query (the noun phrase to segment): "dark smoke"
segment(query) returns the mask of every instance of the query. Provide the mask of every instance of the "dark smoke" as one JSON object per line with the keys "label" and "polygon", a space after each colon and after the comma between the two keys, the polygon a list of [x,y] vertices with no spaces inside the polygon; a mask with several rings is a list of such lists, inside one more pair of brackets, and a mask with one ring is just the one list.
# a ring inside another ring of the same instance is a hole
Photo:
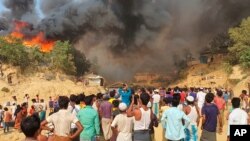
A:
{"label": "dark smoke", "polygon": [[153,71],[155,72],[164,73],[178,69],[179,62],[183,62],[188,56],[198,57],[200,51],[207,47],[210,40],[219,33],[227,32],[228,28],[237,25],[244,18],[250,15],[250,0],[219,0],[215,1],[209,0],[41,0],[41,8],[45,18],[37,20],[37,17],[26,15],[34,15],[34,0],[6,0],[5,3],[10,10],[11,16],[5,16],[6,12],[1,16],[10,20],[15,19],[28,21],[34,23],[34,30],[45,31],[47,38],[65,40],[69,40],[74,43],[76,48],[82,52],[84,52],[89,59],[96,64],[98,72],[107,77],[114,80],[125,79],[129,79],[137,72]]}

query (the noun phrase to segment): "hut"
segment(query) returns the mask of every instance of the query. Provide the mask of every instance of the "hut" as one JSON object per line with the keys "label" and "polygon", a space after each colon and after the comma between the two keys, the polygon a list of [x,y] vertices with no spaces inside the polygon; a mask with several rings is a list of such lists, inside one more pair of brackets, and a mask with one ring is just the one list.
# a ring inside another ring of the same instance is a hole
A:
{"label": "hut", "polygon": [[101,76],[93,74],[89,74],[84,77],[84,82],[86,86],[104,86],[104,78]]}

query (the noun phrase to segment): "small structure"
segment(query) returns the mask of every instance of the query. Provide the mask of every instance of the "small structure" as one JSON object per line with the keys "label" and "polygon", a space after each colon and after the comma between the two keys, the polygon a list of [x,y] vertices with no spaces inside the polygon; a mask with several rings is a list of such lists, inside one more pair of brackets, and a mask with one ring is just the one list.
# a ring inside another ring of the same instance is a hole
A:
{"label": "small structure", "polygon": [[89,74],[85,76],[84,77],[84,84],[87,86],[104,86],[104,78],[101,76],[93,74]]}

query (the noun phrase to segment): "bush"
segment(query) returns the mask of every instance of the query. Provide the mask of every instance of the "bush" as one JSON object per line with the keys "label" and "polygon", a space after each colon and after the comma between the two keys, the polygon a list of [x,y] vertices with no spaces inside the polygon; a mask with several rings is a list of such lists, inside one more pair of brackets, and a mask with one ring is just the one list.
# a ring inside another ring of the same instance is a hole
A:
{"label": "bush", "polygon": [[7,93],[10,92],[9,88],[5,87],[4,87],[0,90]]}

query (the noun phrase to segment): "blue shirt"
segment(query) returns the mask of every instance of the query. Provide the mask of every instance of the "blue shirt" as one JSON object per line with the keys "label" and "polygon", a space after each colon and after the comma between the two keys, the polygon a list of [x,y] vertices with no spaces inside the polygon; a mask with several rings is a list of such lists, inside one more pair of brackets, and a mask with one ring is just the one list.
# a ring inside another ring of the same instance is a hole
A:
{"label": "blue shirt", "polygon": [[86,106],[86,107],[82,109],[78,112],[77,117],[82,125],[84,129],[83,130],[80,135],[80,138],[86,140],[90,140],[95,136],[100,134],[100,125],[99,118],[98,114],[96,110],[91,107],[93,106]]}
{"label": "blue shirt", "polygon": [[[184,129],[189,126],[190,120],[190,119],[186,116],[184,112],[180,110],[176,107],[171,107],[163,113],[161,120],[162,124],[162,126],[166,128],[165,138],[169,139],[170,140],[180,140],[185,138],[185,134]],[[185,127],[182,122],[183,118],[185,121]]]}
{"label": "blue shirt", "polygon": [[205,104],[202,108],[202,115],[205,115],[205,120],[206,118],[203,128],[204,129],[210,132],[216,132],[217,122],[217,118],[219,114],[219,112],[218,107],[214,104]]}
{"label": "blue shirt", "polygon": [[122,102],[126,104],[128,107],[130,104],[130,98],[132,94],[132,92],[130,88],[126,91],[124,91],[124,90],[120,88],[118,91],[121,96],[121,98]]}

